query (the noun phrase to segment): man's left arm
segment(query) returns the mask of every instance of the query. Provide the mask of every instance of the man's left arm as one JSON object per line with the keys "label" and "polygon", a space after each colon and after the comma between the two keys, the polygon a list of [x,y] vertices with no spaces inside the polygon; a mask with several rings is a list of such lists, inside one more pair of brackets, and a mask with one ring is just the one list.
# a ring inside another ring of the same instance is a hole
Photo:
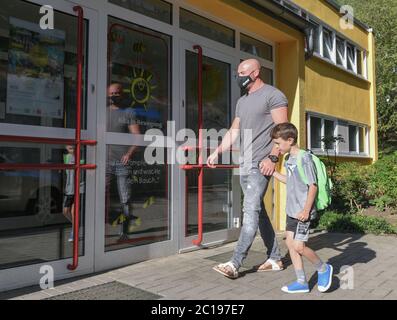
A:
{"label": "man's left arm", "polygon": [[[274,123],[276,124],[288,122],[288,107],[286,106],[281,106],[271,110],[271,112],[272,118]],[[271,176],[273,173],[275,169],[276,165],[277,164],[273,162],[268,158],[262,160],[260,164],[260,169],[263,175],[267,176]],[[278,150],[277,145],[276,147],[273,143],[273,147],[270,154],[271,155],[279,157],[280,153]]]}

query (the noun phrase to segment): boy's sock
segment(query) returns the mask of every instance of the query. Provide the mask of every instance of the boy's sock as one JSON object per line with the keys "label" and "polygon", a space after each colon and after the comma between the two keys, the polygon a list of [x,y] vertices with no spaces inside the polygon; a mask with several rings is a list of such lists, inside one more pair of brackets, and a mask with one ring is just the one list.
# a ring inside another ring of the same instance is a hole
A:
{"label": "boy's sock", "polygon": [[319,273],[322,273],[326,271],[327,270],[326,268],[326,264],[321,260],[319,260],[319,262],[315,264],[314,265],[314,266]]}
{"label": "boy's sock", "polygon": [[295,270],[295,271],[297,278],[297,282],[301,284],[306,284],[307,282],[305,272],[304,270]]}

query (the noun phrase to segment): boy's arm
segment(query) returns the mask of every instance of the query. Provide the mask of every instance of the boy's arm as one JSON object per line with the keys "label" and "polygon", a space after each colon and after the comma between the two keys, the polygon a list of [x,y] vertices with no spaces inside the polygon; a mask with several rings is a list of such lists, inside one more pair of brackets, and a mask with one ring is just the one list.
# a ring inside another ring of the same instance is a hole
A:
{"label": "boy's arm", "polygon": [[303,211],[298,214],[297,219],[301,221],[305,221],[309,219],[309,216],[314,204],[315,199],[317,194],[317,190],[318,188],[316,184],[311,184],[309,187],[307,200],[306,201]]}
{"label": "boy's arm", "polygon": [[286,184],[287,180],[287,176],[280,173],[276,171],[274,171],[273,175],[276,179],[285,184]]}

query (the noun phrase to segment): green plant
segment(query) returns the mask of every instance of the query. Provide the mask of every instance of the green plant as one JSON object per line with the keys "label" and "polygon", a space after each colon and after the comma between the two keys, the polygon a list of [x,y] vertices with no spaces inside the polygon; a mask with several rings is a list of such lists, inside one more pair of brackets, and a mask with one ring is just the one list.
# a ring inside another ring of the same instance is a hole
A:
{"label": "green plant", "polygon": [[394,154],[384,156],[371,166],[368,176],[368,192],[371,204],[376,206],[376,210],[381,211],[389,208],[393,209],[397,209],[397,152],[392,153]]}
{"label": "green plant", "polygon": [[362,211],[364,207],[369,206],[368,185],[368,166],[362,166],[352,162],[344,163],[338,165],[333,178],[332,201],[333,201],[332,208],[341,211],[347,211],[351,213],[354,213]]}
{"label": "green plant", "polygon": [[395,234],[397,233],[394,227],[384,219],[376,217],[366,216],[358,214],[344,214],[333,211],[326,211],[321,213],[317,223],[315,227],[333,232],[360,233],[369,233],[378,235],[381,234]]}
{"label": "green plant", "polygon": [[[324,159],[323,161],[327,167],[332,181],[334,180],[334,174],[336,170],[337,164],[336,159],[337,161],[337,145],[340,143],[344,143],[345,141],[342,135],[337,135],[339,136],[326,136],[322,137],[321,141],[324,143],[324,147],[326,151],[326,160]],[[332,148],[334,157],[332,162],[329,152]]]}

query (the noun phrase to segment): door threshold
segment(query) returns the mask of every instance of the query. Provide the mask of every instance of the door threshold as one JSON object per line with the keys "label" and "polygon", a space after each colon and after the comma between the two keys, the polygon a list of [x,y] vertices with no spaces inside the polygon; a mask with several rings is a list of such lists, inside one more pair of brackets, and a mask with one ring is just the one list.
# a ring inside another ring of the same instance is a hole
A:
{"label": "door threshold", "polygon": [[230,240],[220,240],[207,243],[203,244],[199,246],[193,246],[185,248],[179,249],[178,254],[181,254],[195,251],[203,249],[209,249],[213,247],[224,245],[237,240]]}

